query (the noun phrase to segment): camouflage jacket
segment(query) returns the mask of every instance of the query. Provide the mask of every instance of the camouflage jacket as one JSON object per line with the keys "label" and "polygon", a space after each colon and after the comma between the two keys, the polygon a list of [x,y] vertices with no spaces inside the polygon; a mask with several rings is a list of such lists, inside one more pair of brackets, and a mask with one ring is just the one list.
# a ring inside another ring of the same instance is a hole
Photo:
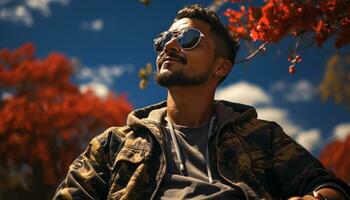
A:
{"label": "camouflage jacket", "polygon": [[[302,196],[313,191],[317,187],[324,185],[335,187],[346,195],[350,195],[348,186],[323,167],[321,163],[291,138],[283,132],[282,128],[276,123],[257,119],[257,115],[254,107],[223,101],[215,101],[214,106],[218,120],[213,137],[209,138],[210,166],[214,178],[233,187],[240,187],[244,192],[247,199],[286,199],[292,196]],[[83,153],[71,164],[67,175],[58,188],[53,199],[151,199],[155,196],[167,167],[166,157],[164,153],[164,129],[160,126],[166,112],[166,101],[142,109],[136,110],[129,114],[126,126],[110,128],[93,139]]]}

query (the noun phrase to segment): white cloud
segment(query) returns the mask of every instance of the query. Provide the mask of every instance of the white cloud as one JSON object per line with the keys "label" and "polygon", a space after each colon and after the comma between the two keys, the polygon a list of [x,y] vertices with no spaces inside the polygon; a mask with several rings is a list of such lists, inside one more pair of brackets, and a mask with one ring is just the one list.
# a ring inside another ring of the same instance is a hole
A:
{"label": "white cloud", "polygon": [[100,19],[95,19],[89,22],[90,21],[83,21],[81,24],[81,29],[85,30],[89,30],[99,32],[97,31],[102,31],[104,27],[104,21]]}
{"label": "white cloud", "polygon": [[286,82],[284,81],[276,81],[278,82],[274,82],[272,85],[271,84],[269,89],[274,92],[282,92],[286,90],[287,86]]}
{"label": "white cloud", "polygon": [[348,137],[346,136],[350,135],[350,123],[341,123],[334,127],[333,132],[333,136],[337,139],[341,141],[343,141]]}
{"label": "white cloud", "polygon": [[109,67],[105,66],[101,66],[99,70],[99,72],[102,78],[108,83],[112,83],[113,79],[113,77],[120,77],[124,72],[125,68],[124,68],[117,66],[113,66]]}
{"label": "white cloud", "polygon": [[16,1],[4,0],[0,0],[0,5],[2,6],[0,9],[0,20],[4,21],[8,21],[14,23],[25,25],[25,26],[30,27],[34,24],[34,21],[31,12],[33,11],[37,11],[41,12],[41,14],[47,17],[51,15],[50,4],[53,3],[58,3],[62,5],[68,5],[70,0],[22,0]]}
{"label": "white cloud", "polygon": [[299,127],[289,119],[289,114],[287,110],[286,110],[271,106],[272,102],[272,99],[268,93],[262,88],[257,85],[252,84],[244,81],[242,81],[217,90],[215,98],[220,99],[246,104],[256,106],[258,106],[257,110],[258,118],[271,121],[275,121],[281,125],[286,133],[291,136],[294,136],[302,129]]}
{"label": "white cloud", "polygon": [[269,91],[282,93],[283,98],[288,102],[295,102],[310,101],[314,97],[316,93],[316,89],[310,81],[304,80],[300,80],[294,83],[290,84],[289,84],[284,81],[278,81],[269,86]]}
{"label": "white cloud", "polygon": [[[242,81],[217,90],[215,97],[217,99],[221,99],[255,106],[258,114],[258,118],[270,121],[274,121],[278,123],[283,129],[285,133],[292,137],[301,144],[307,149],[311,151],[321,143],[321,134],[320,130],[315,128],[306,130],[291,120],[291,118],[288,110],[276,107],[273,104],[273,97],[262,88],[257,85]],[[292,91],[297,92],[305,92],[310,91],[309,84],[304,81],[299,81],[293,85]],[[270,87],[270,91],[284,92],[289,86],[283,81],[279,81],[274,84]],[[304,100],[310,97],[302,97]]]}
{"label": "white cloud", "polygon": [[288,135],[294,137],[302,130],[300,127],[290,120],[288,111],[287,110],[274,107],[266,107],[262,108],[257,108],[258,118],[270,121],[274,121],[278,123]]}
{"label": "white cloud", "polygon": [[92,90],[95,94],[97,96],[103,99],[106,98],[110,91],[108,87],[105,84],[97,82],[89,82],[91,83],[83,84],[79,87],[79,88],[82,93],[84,93],[88,91],[88,90]]}
{"label": "white cloud", "polygon": [[0,20],[5,21],[9,21],[15,23],[22,24],[29,27],[33,25],[34,22],[31,14],[25,6],[19,5],[19,6],[12,8],[1,8],[0,11]]}
{"label": "white cloud", "polygon": [[309,81],[305,80],[299,80],[299,81],[293,84],[289,93],[287,93],[285,97],[287,101],[292,102],[304,101],[308,101],[311,100],[316,93],[316,89],[315,88]]}
{"label": "white cloud", "polygon": [[51,11],[49,7],[49,4],[52,3],[60,3],[62,5],[68,5],[69,1],[70,0],[26,0],[25,3],[28,7],[29,8],[33,10],[37,10],[41,12],[44,16],[49,16],[51,15]]}
{"label": "white cloud", "polygon": [[84,93],[91,89],[95,94],[97,96],[103,99],[110,93],[110,88],[113,84],[115,79],[127,73],[133,73],[134,66],[130,64],[125,65],[111,65],[109,66],[105,65],[101,65],[97,67],[89,67],[76,65],[78,66],[77,73],[77,77],[80,81],[85,82],[79,86],[79,90]]}
{"label": "white cloud", "polygon": [[263,105],[270,104],[272,101],[268,94],[261,88],[259,86],[243,81],[221,88],[217,90],[215,95],[215,99],[219,99],[231,101],[255,106],[263,104]]}
{"label": "white cloud", "polygon": [[80,68],[78,72],[78,74],[77,74],[79,79],[92,79],[94,77],[94,73],[92,68],[86,67],[82,67],[84,68]]}
{"label": "white cloud", "polygon": [[101,65],[97,67],[81,67],[78,71],[77,75],[79,80],[85,80],[95,82],[103,83],[109,85],[113,84],[114,79],[118,78],[126,73],[132,73],[134,69],[133,65],[128,64],[126,65],[111,65],[109,66],[105,65]]}
{"label": "white cloud", "polygon": [[321,144],[321,134],[319,129],[311,129],[299,133],[297,137],[296,136],[296,141],[306,148],[306,149],[310,151],[317,147],[317,146]]}

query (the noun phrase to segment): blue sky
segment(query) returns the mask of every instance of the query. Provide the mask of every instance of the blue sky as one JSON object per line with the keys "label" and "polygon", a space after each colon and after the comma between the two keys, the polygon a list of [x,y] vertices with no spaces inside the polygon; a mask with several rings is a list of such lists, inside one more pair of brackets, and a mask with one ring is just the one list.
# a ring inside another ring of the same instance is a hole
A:
{"label": "blue sky", "polygon": [[[44,57],[53,51],[61,53],[72,59],[79,60],[80,66],[76,75],[76,80],[82,90],[88,87],[94,87],[96,91],[102,98],[109,90],[118,94],[126,93],[130,102],[137,108],[161,101],[166,98],[166,90],[158,86],[151,80],[150,84],[144,91],[138,88],[139,80],[137,76],[138,70],[150,61],[154,66],[156,56],[152,48],[153,38],[160,32],[167,29],[178,9],[182,8],[185,4],[198,3],[207,6],[211,4],[211,0],[197,1],[173,0],[169,1],[153,0],[149,6],[145,6],[137,0],[120,1],[106,0],[11,0],[0,0],[0,48],[6,48],[13,49],[27,42],[32,42],[36,45],[38,57]],[[344,137],[350,129],[350,112],[343,107],[330,102],[322,103],[317,92],[317,86],[323,78],[324,67],[327,60],[335,51],[331,42],[326,43],[322,49],[316,48],[311,48],[301,52],[303,60],[297,67],[297,72],[294,76],[287,73],[289,64],[287,60],[290,45],[294,45],[294,39],[285,39],[281,43],[269,46],[267,51],[254,58],[251,62],[237,65],[217,91],[217,97],[252,105],[257,107],[259,118],[276,121],[280,123],[286,132],[317,155],[318,150],[331,139]],[[239,57],[243,57],[248,54],[243,42]],[[350,52],[348,47],[341,50],[341,52]],[[221,14],[224,7],[217,12]]]}

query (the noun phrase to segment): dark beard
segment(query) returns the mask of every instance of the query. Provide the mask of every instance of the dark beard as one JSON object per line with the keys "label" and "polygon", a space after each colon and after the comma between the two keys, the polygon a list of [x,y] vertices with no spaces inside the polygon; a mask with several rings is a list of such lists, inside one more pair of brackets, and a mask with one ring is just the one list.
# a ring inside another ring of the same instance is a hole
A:
{"label": "dark beard", "polygon": [[157,84],[164,87],[179,86],[193,86],[198,85],[203,83],[208,79],[209,75],[209,73],[203,74],[204,75],[190,77],[186,76],[183,72],[179,71],[172,73],[167,73],[159,74],[159,71],[157,71],[154,78]]}

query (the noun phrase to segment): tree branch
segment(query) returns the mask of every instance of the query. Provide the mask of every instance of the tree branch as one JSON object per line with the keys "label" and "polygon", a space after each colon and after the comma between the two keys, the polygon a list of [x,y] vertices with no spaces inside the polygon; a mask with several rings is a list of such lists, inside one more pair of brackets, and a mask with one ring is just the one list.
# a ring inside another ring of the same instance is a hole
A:
{"label": "tree branch", "polygon": [[265,50],[266,48],[266,44],[267,46],[268,42],[264,42],[266,43],[261,44],[257,49],[248,56],[245,58],[239,60],[234,63],[235,64],[241,63],[244,62],[248,62],[250,60],[260,52]]}

